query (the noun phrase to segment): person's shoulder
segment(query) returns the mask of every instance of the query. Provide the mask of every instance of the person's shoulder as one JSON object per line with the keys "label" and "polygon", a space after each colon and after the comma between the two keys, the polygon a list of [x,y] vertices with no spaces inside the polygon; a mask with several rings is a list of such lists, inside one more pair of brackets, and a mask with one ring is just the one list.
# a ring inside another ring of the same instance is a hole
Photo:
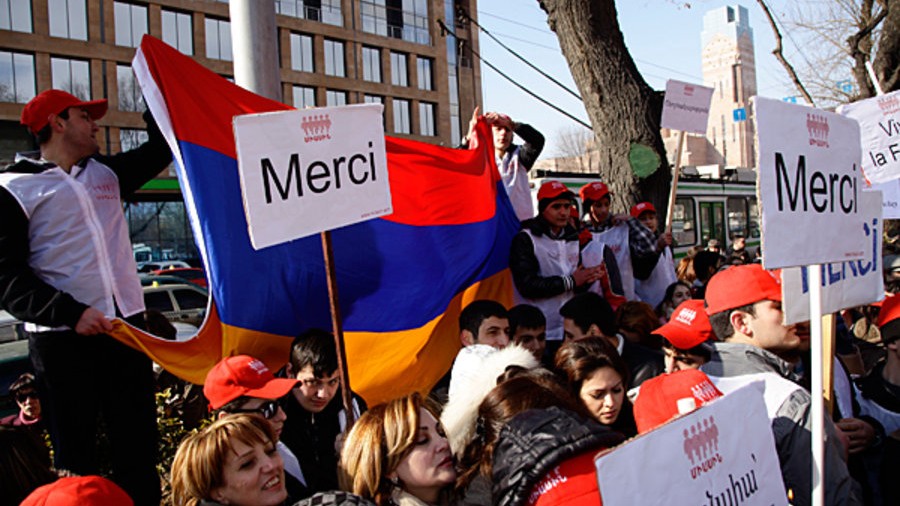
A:
{"label": "person's shoulder", "polygon": [[0,418],[0,426],[15,426],[19,425],[19,420],[18,413],[14,413],[5,417]]}

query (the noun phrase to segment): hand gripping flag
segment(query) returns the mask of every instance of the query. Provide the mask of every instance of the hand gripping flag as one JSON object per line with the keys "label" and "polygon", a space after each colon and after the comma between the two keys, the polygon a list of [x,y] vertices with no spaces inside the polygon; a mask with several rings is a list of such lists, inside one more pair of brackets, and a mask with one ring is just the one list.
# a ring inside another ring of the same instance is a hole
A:
{"label": "hand gripping flag", "polygon": [[[508,269],[509,245],[519,226],[495,167],[489,127],[481,121],[475,150],[450,149],[404,139],[386,138],[388,168],[394,214],[331,231],[351,386],[372,405],[413,391],[428,391],[448,370],[459,347],[458,314],[472,299],[490,298],[511,305],[512,285]],[[185,342],[166,342],[118,322],[116,337],[142,351],[175,375],[195,383],[202,383],[208,370],[223,356],[249,353],[277,369],[287,362],[291,339],[308,328],[332,328],[320,237],[305,238],[255,251],[251,246],[239,185],[232,120],[237,115],[289,109],[286,105],[256,95],[231,83],[158,40],[146,35],[132,63],[147,103],[171,147],[189,218],[209,277],[211,302],[206,320],[195,338]],[[316,216],[296,216],[311,221]]]}

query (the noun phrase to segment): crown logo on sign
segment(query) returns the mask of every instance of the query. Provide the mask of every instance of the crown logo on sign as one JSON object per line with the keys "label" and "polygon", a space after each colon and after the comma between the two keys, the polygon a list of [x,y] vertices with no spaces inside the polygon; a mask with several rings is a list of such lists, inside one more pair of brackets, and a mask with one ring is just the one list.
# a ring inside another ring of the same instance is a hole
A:
{"label": "crown logo on sign", "polygon": [[330,130],[332,123],[328,114],[320,114],[304,117],[301,121],[301,126],[304,131],[304,142],[316,142],[331,138],[330,134]]}
{"label": "crown logo on sign", "polygon": [[703,473],[710,471],[715,465],[723,460],[718,451],[719,430],[713,416],[702,419],[683,431],[684,440],[683,450],[692,465],[691,475],[694,480]]}
{"label": "crown logo on sign", "polygon": [[684,87],[684,94],[687,96],[693,96],[695,90],[694,86],[689,85]]}
{"label": "crown logo on sign", "polygon": [[877,97],[877,102],[879,107],[885,115],[900,111],[900,99],[895,94],[890,96],[885,96]]}
{"label": "crown logo on sign", "polygon": [[693,322],[697,315],[696,311],[691,309],[685,308],[676,316],[675,320],[688,326],[692,325]]}
{"label": "crown logo on sign", "polygon": [[829,146],[828,141],[829,129],[828,120],[824,115],[812,113],[807,113],[807,122],[806,122],[809,135],[809,146],[827,147]]}

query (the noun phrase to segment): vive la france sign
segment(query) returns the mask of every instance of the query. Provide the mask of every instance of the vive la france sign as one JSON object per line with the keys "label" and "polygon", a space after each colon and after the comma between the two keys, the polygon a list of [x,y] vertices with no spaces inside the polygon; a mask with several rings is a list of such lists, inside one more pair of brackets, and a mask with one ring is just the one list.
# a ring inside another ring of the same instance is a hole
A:
{"label": "vive la france sign", "polygon": [[[821,265],[822,293],[822,313],[826,314],[836,312],[846,308],[864,305],[880,300],[884,297],[884,287],[881,256],[883,223],[882,214],[882,198],[879,191],[867,191],[860,194],[860,220],[858,224],[866,238],[865,255],[862,259]],[[810,320],[808,267],[782,269],[782,295],[785,324],[789,325]]]}
{"label": "vive la france sign", "polygon": [[758,144],[758,171],[757,188],[762,217],[763,266],[769,269],[847,261],[861,259],[866,255],[866,242],[860,222],[860,196],[861,192],[859,126],[855,120],[821,110],[754,96],[755,115]]}
{"label": "vive la france sign", "polygon": [[788,505],[771,428],[764,400],[762,382],[757,382],[738,389],[688,414],[635,438],[595,459],[599,491],[604,505],[704,505],[777,506]]}
{"label": "vive la france sign", "polygon": [[240,181],[251,243],[257,250],[332,229],[390,214],[392,209],[386,157],[381,104],[362,104],[348,106],[285,111],[238,116],[233,119]]}
{"label": "vive la france sign", "polygon": [[873,185],[887,182],[900,177],[900,90],[887,94],[843,105],[838,108],[839,113],[858,121],[860,128],[860,141],[863,152],[862,161],[862,175]]}

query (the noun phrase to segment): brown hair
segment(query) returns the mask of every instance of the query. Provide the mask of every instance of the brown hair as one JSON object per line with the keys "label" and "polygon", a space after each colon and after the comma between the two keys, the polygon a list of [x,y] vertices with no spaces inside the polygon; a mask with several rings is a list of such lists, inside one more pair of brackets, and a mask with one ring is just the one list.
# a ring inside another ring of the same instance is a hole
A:
{"label": "brown hair", "polygon": [[438,407],[429,399],[424,399],[418,392],[374,407],[361,416],[345,439],[341,453],[338,471],[339,484],[342,489],[371,500],[380,505],[388,504],[393,485],[387,478],[388,474],[394,470],[412,449],[418,436],[420,408],[429,412],[438,420],[440,415]]}
{"label": "brown hair", "polygon": [[257,444],[274,445],[277,440],[269,422],[260,416],[252,414],[233,414],[224,417],[214,422],[203,430],[188,437],[181,442],[173,461],[171,471],[172,505],[177,506],[196,506],[203,500],[212,500],[211,494],[214,490],[224,485],[223,472],[229,452],[233,452],[233,442],[238,441],[252,447]]}
{"label": "brown hair", "polygon": [[636,301],[627,301],[617,308],[615,319],[617,328],[621,332],[625,332],[637,335],[637,342],[642,345],[657,349],[661,346],[661,340],[652,338],[650,334],[660,326],[660,321],[653,307],[644,302]]}
{"label": "brown hair", "polygon": [[628,367],[615,348],[604,338],[594,336],[566,342],[557,352],[555,359],[555,366],[565,380],[570,395],[576,399],[580,399],[580,392],[583,382],[595,371],[604,367],[611,367],[621,376],[624,386],[630,381]]}
{"label": "brown hair", "polygon": [[490,478],[492,472],[493,452],[501,431],[514,416],[530,409],[540,409],[556,406],[572,411],[589,418],[585,410],[560,384],[557,378],[549,370],[539,369],[509,371],[504,380],[490,391],[479,406],[476,427],[476,437],[464,448],[460,461],[461,474],[457,482],[457,490],[463,490],[479,475]]}

